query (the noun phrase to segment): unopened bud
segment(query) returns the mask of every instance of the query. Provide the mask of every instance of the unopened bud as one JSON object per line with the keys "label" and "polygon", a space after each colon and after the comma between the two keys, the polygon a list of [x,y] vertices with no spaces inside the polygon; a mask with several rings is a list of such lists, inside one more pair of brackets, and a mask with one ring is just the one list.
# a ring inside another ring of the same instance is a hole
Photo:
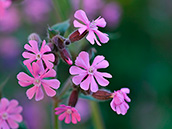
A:
{"label": "unopened bud", "polygon": [[64,43],[65,39],[61,36],[59,35],[57,35],[52,38],[52,42],[56,45],[58,49],[64,49],[65,48],[65,44]]}
{"label": "unopened bud", "polygon": [[39,46],[40,46],[40,45],[42,41],[40,37],[37,33],[31,33],[28,37],[28,41],[33,40],[37,41]]}
{"label": "unopened bud", "polygon": [[99,90],[96,92],[92,94],[92,98],[93,97],[99,100],[108,100],[112,98],[112,93],[109,91],[103,89],[104,90],[100,89],[102,90]]}
{"label": "unopened bud", "polygon": [[75,31],[71,34],[69,35],[69,39],[71,42],[75,42],[80,40],[85,37],[88,32],[86,29],[81,35],[77,29],[76,31]]}
{"label": "unopened bud", "polygon": [[78,97],[79,91],[76,87],[72,92],[69,98],[69,100],[68,105],[74,107],[75,107],[76,104],[78,100]]}
{"label": "unopened bud", "polygon": [[68,51],[65,47],[64,49],[59,51],[60,54],[62,59],[68,64],[71,65],[73,64],[70,53]]}

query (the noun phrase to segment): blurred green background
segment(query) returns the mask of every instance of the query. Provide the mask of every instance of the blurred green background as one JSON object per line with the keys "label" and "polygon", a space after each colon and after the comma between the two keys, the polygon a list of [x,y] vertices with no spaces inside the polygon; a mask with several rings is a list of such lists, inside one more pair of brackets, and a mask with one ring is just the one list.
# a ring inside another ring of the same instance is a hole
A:
{"label": "blurred green background", "polygon": [[[101,47],[94,45],[97,50],[97,55],[104,55],[111,65],[105,70],[113,75],[113,79],[109,79],[110,85],[106,88],[112,91],[125,87],[128,87],[131,92],[128,96],[132,99],[129,104],[130,108],[125,116],[119,115],[112,111],[110,105],[110,101],[99,103],[101,115],[103,120],[103,123],[106,129],[172,129],[172,1],[170,0],[104,0],[102,4],[106,4],[114,2],[117,3],[120,9],[118,22],[113,27],[111,26],[101,30],[110,35],[110,40],[107,44],[103,44]],[[0,44],[3,44],[3,38],[14,37],[18,42],[17,56],[7,56],[8,54],[0,52],[0,82],[3,83],[6,78],[9,77],[8,81],[5,85],[1,94],[9,99],[15,98],[19,100],[20,105],[24,106],[24,119],[27,124],[34,122],[28,122],[34,120],[36,125],[29,126],[33,129],[46,129],[50,128],[52,112],[50,110],[51,106],[46,104],[51,102],[47,96],[42,102],[35,102],[35,100],[28,100],[25,94],[26,88],[20,87],[17,82],[16,76],[19,72],[24,70],[21,64],[22,60],[21,54],[24,50],[23,47],[26,42],[27,44],[27,38],[30,33],[35,32],[39,34],[43,40],[46,36],[47,25],[52,25],[62,21],[69,17],[73,20],[73,16],[75,8],[72,3],[72,1],[58,0],[56,4],[50,3],[50,8],[47,14],[44,16],[44,20],[36,22],[30,21],[24,16],[23,11],[25,8],[25,1],[14,3],[11,8],[16,8],[19,10],[20,22],[20,26],[15,31],[9,32],[5,32],[0,29]],[[88,119],[76,125],[65,125],[62,121],[62,126],[67,129],[70,128],[94,129],[94,125],[91,114]],[[63,82],[69,74],[68,71],[69,66],[61,61],[60,67],[61,69],[58,75],[60,81]],[[103,11],[102,7],[95,15],[94,20],[97,16],[101,15],[100,10]],[[73,29],[72,23],[69,32],[64,36],[67,36]],[[7,53],[11,50],[9,45],[4,49],[7,49]],[[110,11],[110,16],[114,14]],[[79,43],[79,42],[75,43],[76,47]],[[87,41],[86,43],[91,47],[92,47]]]}

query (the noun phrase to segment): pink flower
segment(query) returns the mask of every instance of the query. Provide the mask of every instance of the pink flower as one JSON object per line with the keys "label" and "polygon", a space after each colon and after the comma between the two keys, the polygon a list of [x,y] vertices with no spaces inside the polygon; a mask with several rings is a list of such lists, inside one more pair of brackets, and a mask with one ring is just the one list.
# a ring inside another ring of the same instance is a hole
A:
{"label": "pink flower", "polygon": [[[78,112],[74,107],[68,106],[61,104],[63,105],[59,105],[61,106],[54,109],[56,110],[55,114],[60,116],[58,118],[61,122],[64,118],[65,119],[65,123],[69,124],[72,120],[73,125],[74,124],[76,124],[78,120],[79,123],[81,120],[80,114]],[[62,115],[59,115],[60,114]]]}
{"label": "pink flower", "polygon": [[77,75],[72,78],[72,80],[75,85],[79,85],[80,83],[80,87],[84,90],[88,90],[90,86],[90,89],[92,92],[96,92],[98,90],[98,86],[95,80],[96,77],[96,79],[99,84],[99,85],[103,86],[107,86],[109,83],[110,82],[103,77],[112,78],[111,74],[103,72],[98,72],[97,69],[103,68],[107,68],[109,65],[108,61],[104,60],[106,58],[103,56],[96,56],[91,66],[90,67],[89,58],[89,54],[87,52],[83,51],[82,51],[77,58],[76,57],[75,64],[77,66],[72,66],[70,69],[70,74],[75,75]]}
{"label": "pink flower", "polygon": [[[74,17],[84,23],[86,25],[84,25],[79,22],[75,20],[74,19],[73,25],[74,23],[74,27],[79,27],[78,32],[79,30],[79,32],[81,35],[84,31],[88,31],[88,34],[86,38],[91,44],[94,44],[96,40],[96,43],[100,46],[101,46],[100,42],[97,40],[96,35],[99,37],[100,41],[103,43],[107,43],[109,40],[108,35],[99,31],[98,29],[98,25],[100,27],[105,27],[106,25],[106,20],[105,22],[104,18],[98,17],[95,21],[94,19],[91,23],[88,19],[84,11],[83,10],[79,10],[75,12]],[[96,34],[97,35],[93,34],[96,33]]]}
{"label": "pink flower", "polygon": [[35,100],[38,101],[42,99],[43,99],[44,95],[42,88],[42,85],[45,91],[48,96],[52,97],[56,95],[56,91],[52,89],[58,89],[60,85],[60,82],[56,79],[50,79],[48,80],[43,78],[54,77],[56,76],[56,71],[54,69],[50,69],[42,70],[41,67],[37,63],[33,62],[32,67],[30,63],[29,63],[26,65],[30,72],[33,76],[33,77],[28,76],[26,73],[22,72],[21,72],[17,75],[18,83],[23,87],[24,87],[28,86],[32,84],[35,85],[31,88],[27,90],[26,94],[29,99],[32,99],[36,93]]}
{"label": "pink flower", "polygon": [[9,8],[12,3],[11,0],[0,0],[0,21],[4,15],[5,11],[6,8],[7,10],[8,6]]}
{"label": "pink flower", "polygon": [[5,32],[9,33],[7,32],[12,32],[16,30],[17,30],[17,29],[20,25],[21,23],[20,14],[17,8],[13,7],[12,7],[7,10],[6,11],[6,12],[2,19],[0,18],[1,19],[0,22],[0,30],[1,32]]}
{"label": "pink flower", "polygon": [[113,99],[110,104],[112,109],[116,112],[118,113],[116,114],[120,114],[124,115],[126,114],[128,109],[129,109],[129,105],[125,102],[125,99],[128,103],[129,102],[132,100],[126,95],[130,93],[130,90],[127,88],[122,88],[121,90],[115,91],[114,92],[112,95],[113,97]]}
{"label": "pink flower", "polygon": [[37,63],[41,63],[42,65],[42,61],[45,63],[48,68],[52,68],[54,66],[52,62],[56,61],[55,60],[55,56],[52,53],[46,54],[47,52],[51,52],[51,50],[49,46],[45,44],[47,43],[46,42],[45,39],[42,43],[42,45],[39,51],[38,46],[38,42],[34,40],[30,40],[29,42],[29,46],[27,43],[24,47],[27,51],[23,52],[22,56],[25,58],[26,58],[28,59],[23,62],[24,64],[31,63],[31,62],[36,60]]}
{"label": "pink flower", "polygon": [[11,129],[17,128],[19,127],[18,123],[20,123],[23,119],[21,115],[20,114],[22,111],[23,110],[21,106],[18,106],[18,102],[17,100],[13,100],[9,101],[8,99],[4,98],[2,98],[0,102],[0,129],[8,129],[13,128]]}

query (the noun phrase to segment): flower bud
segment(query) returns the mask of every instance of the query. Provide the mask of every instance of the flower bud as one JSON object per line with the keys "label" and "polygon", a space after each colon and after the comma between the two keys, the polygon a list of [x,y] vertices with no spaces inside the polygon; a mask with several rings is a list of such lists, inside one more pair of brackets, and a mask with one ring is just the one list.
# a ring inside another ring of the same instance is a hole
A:
{"label": "flower bud", "polygon": [[40,46],[40,45],[42,41],[40,37],[37,33],[31,33],[28,37],[28,41],[33,40],[37,41],[39,46]]}
{"label": "flower bud", "polygon": [[80,40],[85,37],[88,32],[86,29],[81,35],[77,29],[76,31],[75,31],[71,34],[69,35],[69,39],[71,42],[75,42]]}
{"label": "flower bud", "polygon": [[102,90],[99,90],[96,92],[92,94],[92,98],[93,97],[99,100],[108,100],[112,98],[112,93],[111,92],[104,89],[100,89]]}
{"label": "flower bud", "polygon": [[64,45],[65,38],[59,35],[57,35],[52,38],[52,42],[56,45],[59,50],[66,48],[65,47],[65,43]]}
{"label": "flower bud", "polygon": [[69,98],[68,106],[70,106],[75,107],[76,103],[77,103],[78,99],[79,90],[77,88],[73,89],[73,90]]}
{"label": "flower bud", "polygon": [[73,64],[70,53],[68,51],[65,47],[63,50],[59,50],[59,52],[61,56],[61,57],[67,64],[72,65]]}

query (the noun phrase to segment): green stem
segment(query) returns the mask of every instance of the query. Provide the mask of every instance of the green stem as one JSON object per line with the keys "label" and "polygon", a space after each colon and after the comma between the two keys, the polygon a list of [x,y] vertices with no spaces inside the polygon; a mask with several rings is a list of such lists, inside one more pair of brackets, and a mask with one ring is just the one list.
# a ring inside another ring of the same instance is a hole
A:
{"label": "green stem", "polygon": [[93,124],[94,122],[95,129],[105,129],[104,126],[102,118],[99,107],[100,106],[96,103],[98,102],[90,101],[90,104],[92,112]]}
{"label": "green stem", "polygon": [[[54,112],[54,129],[59,129],[59,124],[58,117]],[[54,105],[53,109],[56,109],[54,108],[58,107],[58,101],[56,100],[54,100]]]}

